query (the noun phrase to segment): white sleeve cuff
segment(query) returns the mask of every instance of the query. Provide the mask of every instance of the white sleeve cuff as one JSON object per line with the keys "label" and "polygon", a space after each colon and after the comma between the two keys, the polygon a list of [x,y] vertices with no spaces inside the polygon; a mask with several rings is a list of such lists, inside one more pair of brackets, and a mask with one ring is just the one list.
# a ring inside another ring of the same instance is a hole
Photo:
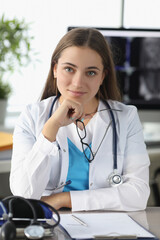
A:
{"label": "white sleeve cuff", "polygon": [[39,150],[45,154],[47,153],[47,154],[51,152],[52,151],[53,156],[55,152],[56,155],[58,148],[59,148],[57,143],[56,141],[52,142],[50,142],[47,138],[46,139],[42,133],[41,133],[38,138],[37,142],[36,147],[40,149]]}
{"label": "white sleeve cuff", "polygon": [[86,208],[86,201],[87,197],[85,193],[86,191],[86,190],[84,191],[71,191],[70,194],[71,198],[72,210],[73,212],[78,211],[84,211]]}

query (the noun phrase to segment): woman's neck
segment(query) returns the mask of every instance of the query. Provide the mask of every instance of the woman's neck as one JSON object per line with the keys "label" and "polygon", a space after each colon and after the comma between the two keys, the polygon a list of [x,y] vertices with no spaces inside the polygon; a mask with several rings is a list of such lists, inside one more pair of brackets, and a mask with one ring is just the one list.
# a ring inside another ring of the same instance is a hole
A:
{"label": "woman's neck", "polygon": [[84,106],[84,114],[87,115],[90,113],[96,113],[98,108],[99,102],[99,100],[95,98],[93,99],[91,99],[93,100],[89,102],[85,105]]}

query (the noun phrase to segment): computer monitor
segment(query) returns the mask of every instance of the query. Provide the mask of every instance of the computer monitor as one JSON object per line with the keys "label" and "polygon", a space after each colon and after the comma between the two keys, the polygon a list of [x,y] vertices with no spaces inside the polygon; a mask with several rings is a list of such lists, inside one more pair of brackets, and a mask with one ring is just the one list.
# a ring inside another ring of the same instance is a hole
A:
{"label": "computer monitor", "polygon": [[[113,55],[117,77],[121,91],[124,104],[133,104],[138,108],[142,122],[160,122],[160,30],[154,29],[128,29],[106,28],[100,28],[94,27],[101,32],[108,41],[111,47]],[[69,27],[68,30],[70,30],[76,27]]]}

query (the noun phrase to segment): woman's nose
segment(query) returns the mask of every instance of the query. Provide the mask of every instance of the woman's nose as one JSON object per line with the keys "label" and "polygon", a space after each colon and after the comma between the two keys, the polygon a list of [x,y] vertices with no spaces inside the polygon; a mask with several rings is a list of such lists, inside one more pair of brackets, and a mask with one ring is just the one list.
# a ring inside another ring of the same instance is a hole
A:
{"label": "woman's nose", "polygon": [[72,80],[72,84],[77,87],[81,87],[83,83],[84,79],[84,77],[82,73],[77,72],[73,77]]}

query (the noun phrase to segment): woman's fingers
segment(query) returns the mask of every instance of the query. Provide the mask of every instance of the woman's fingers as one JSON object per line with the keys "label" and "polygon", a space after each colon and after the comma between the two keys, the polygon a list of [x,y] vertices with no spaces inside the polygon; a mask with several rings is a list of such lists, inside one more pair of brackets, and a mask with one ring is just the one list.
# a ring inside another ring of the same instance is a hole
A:
{"label": "woman's fingers", "polygon": [[80,119],[83,115],[83,107],[80,103],[65,99],[57,110],[52,116],[57,120],[60,126],[65,126],[69,124],[77,119]]}

